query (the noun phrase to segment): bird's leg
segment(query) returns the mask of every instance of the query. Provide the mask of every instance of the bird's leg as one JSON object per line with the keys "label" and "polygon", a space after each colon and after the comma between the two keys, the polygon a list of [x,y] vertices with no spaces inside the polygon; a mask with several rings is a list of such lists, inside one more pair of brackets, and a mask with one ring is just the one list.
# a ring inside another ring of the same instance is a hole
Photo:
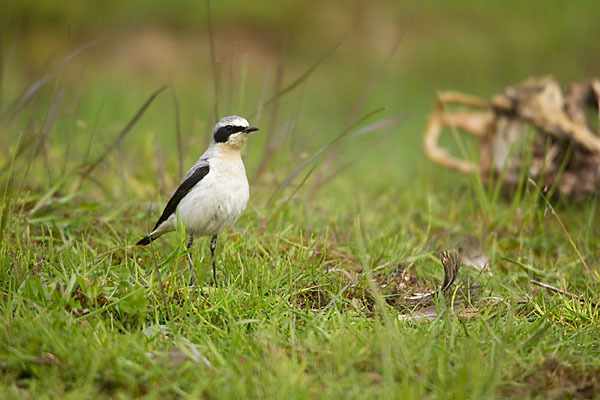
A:
{"label": "bird's leg", "polygon": [[210,245],[211,254],[212,260],[213,272],[213,276],[215,287],[219,287],[218,286],[216,275],[215,254],[216,247],[217,241],[217,235],[214,235],[211,240]]}
{"label": "bird's leg", "polygon": [[[188,252],[188,259],[191,277],[190,279],[189,286],[193,286],[195,282],[195,278],[196,272],[195,266],[194,266],[191,252]],[[189,240],[187,244],[187,249],[190,250],[193,248],[193,234],[190,234]]]}

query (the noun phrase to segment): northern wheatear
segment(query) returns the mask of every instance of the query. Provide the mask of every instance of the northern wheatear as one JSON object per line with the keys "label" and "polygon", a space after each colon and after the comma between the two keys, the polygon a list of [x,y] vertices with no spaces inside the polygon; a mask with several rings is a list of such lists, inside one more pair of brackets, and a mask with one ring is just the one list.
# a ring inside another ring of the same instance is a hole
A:
{"label": "northern wheatear", "polygon": [[[165,233],[176,230],[179,216],[189,235],[188,249],[192,249],[194,236],[211,236],[210,246],[212,261],[214,282],[217,287],[215,259],[215,252],[218,234],[227,227],[233,225],[245,209],[249,198],[249,186],[240,150],[246,141],[249,133],[259,129],[249,125],[247,120],[238,116],[229,116],[221,119],[216,125],[213,131],[213,141],[191,169],[187,172],[178,188],[168,202],[163,212],[150,233],[136,243],[139,245],[146,245]],[[191,274],[190,286],[194,284],[195,270],[190,253],[188,258]]]}

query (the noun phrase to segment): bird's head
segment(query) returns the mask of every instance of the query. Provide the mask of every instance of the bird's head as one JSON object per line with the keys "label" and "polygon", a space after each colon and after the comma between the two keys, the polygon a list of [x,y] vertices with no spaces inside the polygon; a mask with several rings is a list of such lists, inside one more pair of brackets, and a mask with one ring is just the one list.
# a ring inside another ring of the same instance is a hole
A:
{"label": "bird's head", "polygon": [[215,126],[213,133],[213,138],[215,143],[224,145],[236,149],[240,149],[247,139],[247,135],[251,132],[260,130],[258,128],[250,126],[247,120],[238,116],[229,116],[221,119]]}

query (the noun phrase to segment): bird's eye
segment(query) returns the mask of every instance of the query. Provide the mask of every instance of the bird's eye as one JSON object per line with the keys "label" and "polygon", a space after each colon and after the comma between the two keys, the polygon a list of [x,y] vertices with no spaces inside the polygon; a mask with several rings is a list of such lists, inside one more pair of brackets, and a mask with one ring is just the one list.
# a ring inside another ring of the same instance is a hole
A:
{"label": "bird's eye", "polygon": [[226,128],[227,132],[231,132],[233,129],[234,128],[230,125],[228,125],[224,128]]}

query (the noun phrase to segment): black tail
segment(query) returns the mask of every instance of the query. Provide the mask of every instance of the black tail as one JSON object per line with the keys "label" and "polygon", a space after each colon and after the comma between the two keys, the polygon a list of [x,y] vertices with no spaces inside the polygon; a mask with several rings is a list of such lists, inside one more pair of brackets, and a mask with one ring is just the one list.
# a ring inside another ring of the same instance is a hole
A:
{"label": "black tail", "polygon": [[150,243],[155,239],[150,236],[151,235],[147,235],[136,243],[136,245],[144,246],[149,244]]}

